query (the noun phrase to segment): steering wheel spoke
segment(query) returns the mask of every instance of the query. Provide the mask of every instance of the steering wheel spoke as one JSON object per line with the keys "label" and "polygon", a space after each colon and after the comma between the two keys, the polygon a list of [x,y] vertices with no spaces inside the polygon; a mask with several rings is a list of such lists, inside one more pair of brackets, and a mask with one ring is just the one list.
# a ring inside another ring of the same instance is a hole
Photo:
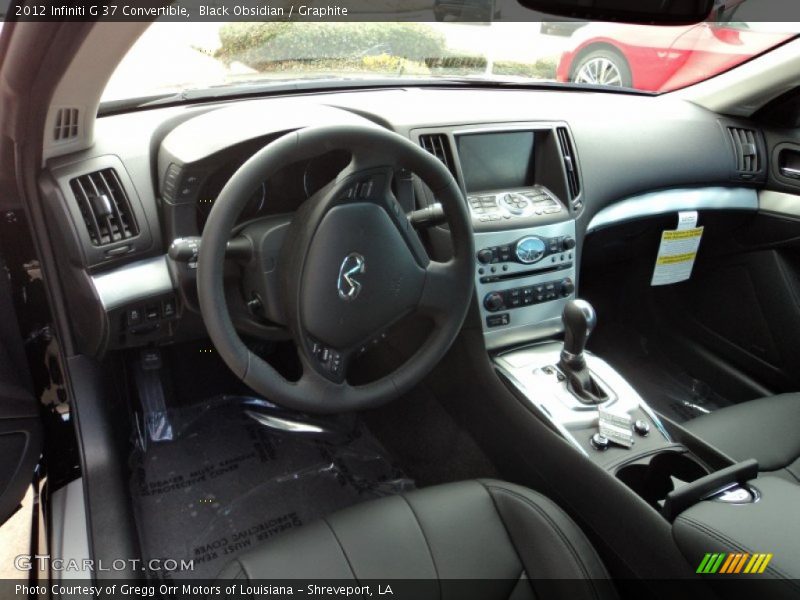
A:
{"label": "steering wheel spoke", "polygon": [[446,263],[431,261],[425,272],[425,282],[418,308],[419,312],[435,319],[445,318],[451,309],[458,301],[463,292],[463,283],[459,278],[459,274],[452,269],[450,263]]}
{"label": "steering wheel spoke", "polygon": [[356,348],[338,349],[330,346],[306,336],[304,347],[304,369],[310,369],[328,381],[337,384],[346,382],[347,370],[356,352]]}

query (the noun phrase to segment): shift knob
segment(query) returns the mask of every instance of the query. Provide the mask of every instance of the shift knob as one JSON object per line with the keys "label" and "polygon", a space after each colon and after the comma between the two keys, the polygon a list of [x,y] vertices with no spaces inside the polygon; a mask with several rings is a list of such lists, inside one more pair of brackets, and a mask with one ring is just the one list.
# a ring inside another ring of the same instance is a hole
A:
{"label": "shift knob", "polygon": [[585,300],[578,299],[568,301],[565,306],[562,317],[565,330],[565,334],[562,358],[567,360],[576,359],[581,360],[589,336],[594,328],[597,320],[594,308]]}

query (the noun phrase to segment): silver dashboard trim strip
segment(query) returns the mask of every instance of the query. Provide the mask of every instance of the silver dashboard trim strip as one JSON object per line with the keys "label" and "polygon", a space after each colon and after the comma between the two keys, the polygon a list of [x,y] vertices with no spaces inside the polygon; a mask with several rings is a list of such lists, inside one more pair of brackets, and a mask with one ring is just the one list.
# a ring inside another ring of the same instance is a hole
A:
{"label": "silver dashboard trim strip", "polygon": [[640,218],[686,210],[740,210],[757,211],[759,207],[759,198],[756,190],[748,188],[704,187],[664,190],[631,197],[606,207],[593,216],[587,228],[587,233],[613,225]]}
{"label": "silver dashboard trim strip", "polygon": [[566,125],[562,122],[550,121],[534,121],[532,122],[502,124],[491,124],[484,126],[476,125],[454,130],[451,132],[454,137],[461,135],[470,135],[484,133],[520,132],[550,129]]}
{"label": "silver dashboard trim strip", "polygon": [[169,273],[166,255],[129,264],[107,272],[92,276],[93,284],[104,309],[108,311],[123,305],[153,296],[170,292],[175,288]]}
{"label": "silver dashboard trim strip", "polygon": [[758,195],[759,209],[761,211],[794,217],[800,217],[800,195],[793,194],[768,190],[761,190]]}

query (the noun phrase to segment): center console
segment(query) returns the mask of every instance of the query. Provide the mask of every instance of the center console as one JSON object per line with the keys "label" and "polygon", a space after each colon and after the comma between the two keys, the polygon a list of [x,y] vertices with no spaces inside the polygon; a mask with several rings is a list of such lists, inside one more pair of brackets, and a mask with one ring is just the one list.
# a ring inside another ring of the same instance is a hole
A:
{"label": "center console", "polygon": [[[626,380],[601,358],[586,352],[584,347],[596,319],[592,306],[575,298],[579,242],[575,223],[582,207],[581,181],[576,152],[567,125],[559,122],[476,126],[417,131],[418,142],[448,166],[464,189],[471,218],[475,247],[475,288],[484,341],[496,371],[536,413],[580,452],[613,473],[629,473],[623,468],[638,461],[646,465],[658,453],[685,454],[685,447],[674,441],[660,419]],[[563,331],[564,343],[552,340]],[[676,468],[681,459],[669,462]]]}
{"label": "center console", "polygon": [[733,464],[720,454],[713,463],[702,460],[691,448],[714,451],[700,440],[694,439],[684,429],[680,444],[637,392],[607,362],[585,350],[586,341],[597,320],[593,308],[583,300],[566,301],[563,319],[565,329],[564,342],[542,341],[498,353],[493,358],[495,370],[517,391],[517,396],[582,454],[638,495],[666,521],[679,550],[697,573],[712,575],[742,574],[763,576],[752,591],[761,596],[768,590],[772,597],[800,598],[800,587],[795,583],[800,573],[798,532],[791,517],[800,498],[800,486],[775,475],[761,473],[754,458]]}
{"label": "center console", "polygon": [[667,450],[679,451],[681,447],[675,443],[657,415],[626,380],[604,360],[586,351],[584,347],[597,320],[593,308],[583,300],[566,301],[562,317],[565,330],[564,342],[545,341],[498,353],[493,360],[496,369],[535,410],[542,419],[548,422],[581,453],[591,458],[608,470],[614,470],[620,465]]}
{"label": "center console", "polygon": [[565,300],[574,297],[577,251],[574,196],[568,182],[570,173],[575,174],[571,146],[565,146],[568,134],[563,124],[537,124],[482,127],[454,130],[450,134],[458,161],[453,161],[465,189],[473,226],[476,252],[476,291],[486,346],[490,350],[538,338],[545,338],[561,331],[561,314]]}

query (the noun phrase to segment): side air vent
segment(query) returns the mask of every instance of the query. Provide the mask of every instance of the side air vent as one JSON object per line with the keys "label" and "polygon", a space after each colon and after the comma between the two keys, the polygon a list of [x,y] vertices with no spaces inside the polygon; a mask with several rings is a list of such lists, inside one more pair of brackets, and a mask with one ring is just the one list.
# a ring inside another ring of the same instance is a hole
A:
{"label": "side air vent", "polygon": [[763,159],[760,154],[760,150],[758,142],[758,135],[755,130],[735,127],[728,127],[728,132],[733,143],[736,166],[736,171],[745,177],[758,173],[763,168]]}
{"label": "side air vent", "polygon": [[55,141],[61,141],[77,137],[79,132],[79,111],[75,108],[62,108],[57,111],[53,135]]}
{"label": "side air vent", "polygon": [[130,201],[115,170],[108,168],[72,179],[70,184],[89,234],[92,245],[101,246],[136,237],[139,232]]}
{"label": "side air vent", "polygon": [[581,192],[576,159],[572,143],[567,128],[563,127],[558,127],[556,131],[562,158],[567,178],[567,182],[569,187],[570,200],[573,210],[577,211],[582,208],[582,200],[577,199]]}
{"label": "side air vent", "polygon": [[445,134],[424,134],[419,137],[420,145],[427,151],[437,157],[448,169],[454,176],[456,175],[453,163],[453,157],[451,151],[450,145]]}

